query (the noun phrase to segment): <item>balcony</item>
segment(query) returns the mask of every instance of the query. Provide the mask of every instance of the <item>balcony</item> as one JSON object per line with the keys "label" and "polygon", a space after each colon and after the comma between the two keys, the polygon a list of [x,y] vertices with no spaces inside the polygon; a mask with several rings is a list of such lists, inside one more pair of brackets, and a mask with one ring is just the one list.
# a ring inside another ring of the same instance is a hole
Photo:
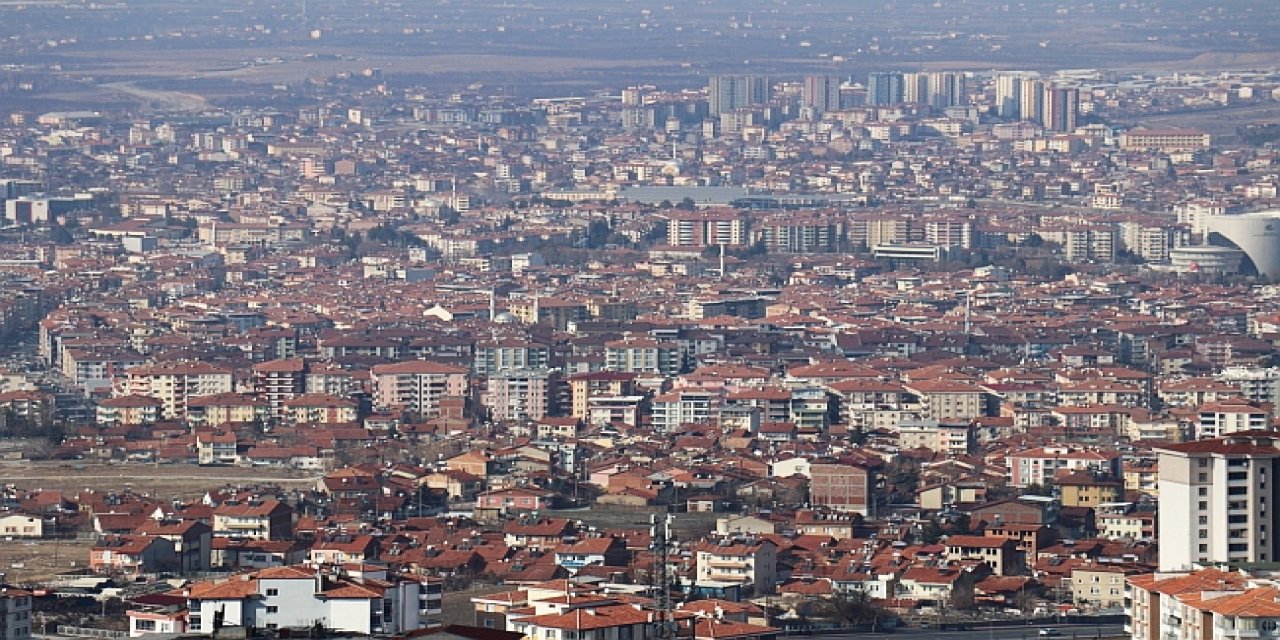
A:
{"label": "balcony", "polygon": [[706,563],[709,567],[716,568],[749,569],[751,565],[750,561],[734,560],[710,560]]}

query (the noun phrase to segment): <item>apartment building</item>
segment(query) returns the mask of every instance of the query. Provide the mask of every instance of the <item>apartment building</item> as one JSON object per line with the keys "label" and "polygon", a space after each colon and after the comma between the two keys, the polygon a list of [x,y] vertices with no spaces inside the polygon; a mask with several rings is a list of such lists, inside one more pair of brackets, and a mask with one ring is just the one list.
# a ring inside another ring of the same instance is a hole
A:
{"label": "apartment building", "polygon": [[646,337],[629,336],[620,340],[608,341],[605,346],[605,366],[608,371],[648,374],[656,374],[669,377],[678,375],[684,370],[684,353],[678,344],[661,341]]}
{"label": "apartment building", "polygon": [[1080,471],[1098,471],[1113,475],[1119,476],[1119,456],[1113,452],[1087,450],[1061,446],[1050,446],[1019,451],[1008,456],[1006,462],[1010,481],[1013,486],[1024,487],[1032,485],[1043,485],[1061,473]]}
{"label": "apartment building", "polygon": [[488,410],[491,419],[495,421],[534,421],[551,414],[557,409],[555,399],[560,380],[558,370],[542,369],[513,369],[496,372],[488,378],[483,403]]}
{"label": "apartment building", "polygon": [[918,397],[922,417],[943,422],[968,421],[983,415],[985,411],[985,392],[981,387],[966,382],[950,380],[924,380],[916,382],[912,382],[906,385],[906,390]]}
{"label": "apartment building", "polygon": [[671,246],[686,247],[712,247],[721,245],[735,247],[747,245],[749,241],[748,222],[743,212],[735,209],[716,209],[712,210],[681,211],[677,210],[665,213],[668,223],[667,244]]}
{"label": "apartment building", "polygon": [[231,371],[202,362],[163,362],[133,367],[125,372],[122,393],[116,395],[136,395],[152,397],[161,401],[165,419],[181,419],[186,417],[189,398],[233,392],[233,375]]}
{"label": "apartment building", "polygon": [[693,389],[681,389],[654,396],[652,403],[652,425],[654,430],[660,433],[665,433],[677,430],[684,424],[706,423],[710,420],[718,403],[719,395],[712,392]]}
{"label": "apartment building", "polygon": [[253,373],[255,394],[266,400],[270,408],[271,419],[278,421],[284,418],[286,413],[285,402],[306,392],[307,363],[301,358],[289,358],[260,363],[254,366]]}
{"label": "apartment building", "polygon": [[874,502],[872,494],[872,486],[875,480],[874,472],[860,465],[837,462],[815,462],[809,465],[810,485],[810,503],[816,507],[826,507],[839,511],[851,511],[870,517],[874,512]]}
{"label": "apartment building", "polygon": [[550,363],[551,351],[547,345],[524,340],[512,339],[481,341],[476,345],[472,371],[479,376],[488,376],[503,371],[518,369],[532,369],[548,367]]}
{"label": "apartment building", "polygon": [[423,417],[435,417],[441,413],[441,401],[447,398],[465,397],[468,390],[468,372],[467,368],[421,360],[374,366],[372,370],[374,389],[374,404],[380,408],[400,408],[417,414]]}
{"label": "apartment building", "polygon": [[637,374],[623,372],[603,371],[578,374],[568,377],[571,399],[571,416],[581,419],[589,419],[592,407],[591,399],[614,398],[633,395]]}
{"label": "apartment building", "polygon": [[739,538],[725,538],[695,546],[696,576],[693,589],[713,595],[724,592],[727,587],[737,587],[743,595],[765,595],[773,592],[777,583],[777,566],[776,548],[773,542],[749,537]]}
{"label": "apartment building", "polygon": [[1159,459],[1159,492],[1162,505],[1184,505],[1180,508],[1159,509],[1158,530],[1160,535],[1159,568],[1166,571],[1182,570],[1209,563],[1274,563],[1280,550],[1275,541],[1280,528],[1277,506],[1277,478],[1280,474],[1280,437],[1272,432],[1236,432],[1221,438],[1167,445],[1156,449]]}
{"label": "apartment building", "polygon": [[0,640],[27,640],[32,637],[32,592],[9,587],[0,587]]}

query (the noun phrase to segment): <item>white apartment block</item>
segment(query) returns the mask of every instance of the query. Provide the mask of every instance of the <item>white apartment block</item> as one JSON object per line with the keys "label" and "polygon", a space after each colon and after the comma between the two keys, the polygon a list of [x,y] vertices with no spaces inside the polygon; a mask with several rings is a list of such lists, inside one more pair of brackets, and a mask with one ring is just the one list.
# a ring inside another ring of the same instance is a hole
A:
{"label": "white apartment block", "polygon": [[1163,505],[1179,505],[1179,508],[1160,508],[1157,524],[1160,539],[1159,566],[1162,571],[1184,570],[1209,563],[1274,563],[1277,557],[1276,535],[1280,525],[1277,515],[1277,475],[1280,471],[1280,437],[1255,433],[1239,433],[1216,439],[1174,444],[1159,448],[1159,494]]}

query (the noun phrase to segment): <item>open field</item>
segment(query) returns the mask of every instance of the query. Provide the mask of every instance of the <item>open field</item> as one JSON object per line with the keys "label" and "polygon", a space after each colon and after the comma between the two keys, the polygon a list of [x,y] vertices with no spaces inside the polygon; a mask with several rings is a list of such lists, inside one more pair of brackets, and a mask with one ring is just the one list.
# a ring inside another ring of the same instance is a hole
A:
{"label": "open field", "polygon": [[241,486],[259,483],[281,485],[288,488],[301,488],[313,486],[318,476],[291,470],[229,467],[202,467],[188,464],[156,465],[128,463],[69,462],[13,460],[0,462],[0,484],[12,484],[21,489],[59,490],[70,494],[87,489],[102,491],[128,489],[165,500],[197,498],[209,490],[229,486]]}
{"label": "open field", "polygon": [[85,567],[89,561],[89,555],[93,542],[88,540],[45,540],[0,539],[0,572],[5,575],[4,581],[13,584],[22,584],[48,581],[58,574]]}

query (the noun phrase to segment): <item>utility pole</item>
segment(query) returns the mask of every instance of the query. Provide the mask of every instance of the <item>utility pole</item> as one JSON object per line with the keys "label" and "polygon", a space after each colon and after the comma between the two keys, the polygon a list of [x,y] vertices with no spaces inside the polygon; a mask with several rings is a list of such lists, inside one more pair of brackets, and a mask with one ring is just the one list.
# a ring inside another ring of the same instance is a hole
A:
{"label": "utility pole", "polygon": [[653,635],[656,640],[669,640],[676,637],[676,626],[670,590],[669,562],[670,548],[674,541],[671,527],[674,517],[671,513],[665,515],[651,514],[651,547],[654,554],[654,566],[651,572],[657,612],[656,628]]}

